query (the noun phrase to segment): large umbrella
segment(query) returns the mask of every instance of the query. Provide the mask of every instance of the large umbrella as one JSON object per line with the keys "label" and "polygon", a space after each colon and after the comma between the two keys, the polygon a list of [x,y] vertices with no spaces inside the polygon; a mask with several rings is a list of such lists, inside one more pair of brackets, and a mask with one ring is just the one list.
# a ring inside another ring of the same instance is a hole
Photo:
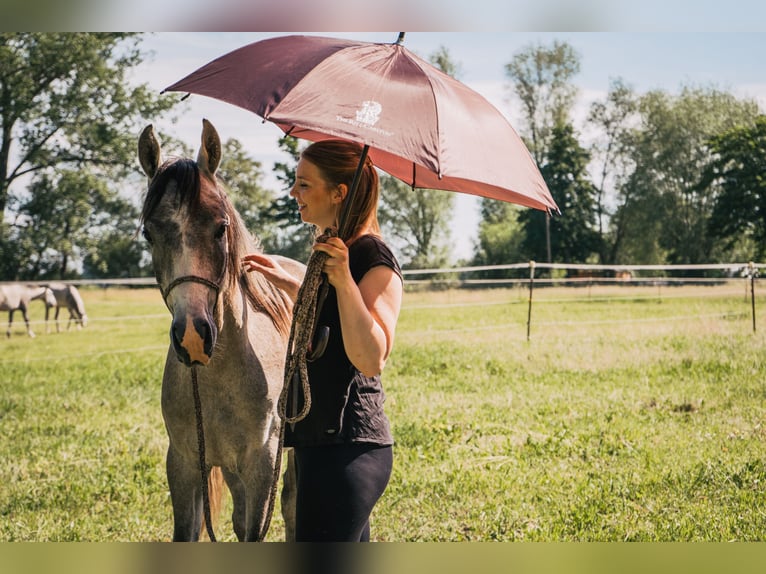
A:
{"label": "large umbrella", "polygon": [[415,188],[451,190],[510,202],[547,211],[558,210],[536,165],[520,137],[501,113],[481,95],[404,48],[401,34],[394,44],[363,42],[315,36],[284,36],[255,42],[217,58],[165,89],[193,93],[218,99],[249,110],[280,127],[286,134],[314,141],[330,138],[349,139],[363,144],[374,165]]}

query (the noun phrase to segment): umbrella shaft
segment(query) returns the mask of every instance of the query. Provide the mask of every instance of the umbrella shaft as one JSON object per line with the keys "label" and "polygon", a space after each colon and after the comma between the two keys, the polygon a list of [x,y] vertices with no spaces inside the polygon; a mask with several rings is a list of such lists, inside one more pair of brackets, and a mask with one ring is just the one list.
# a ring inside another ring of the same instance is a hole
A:
{"label": "umbrella shaft", "polygon": [[338,234],[344,241],[349,239],[349,234],[353,231],[348,229],[350,212],[353,204],[363,169],[365,165],[369,149],[369,145],[364,145],[357,168],[341,212],[339,222],[339,227]]}

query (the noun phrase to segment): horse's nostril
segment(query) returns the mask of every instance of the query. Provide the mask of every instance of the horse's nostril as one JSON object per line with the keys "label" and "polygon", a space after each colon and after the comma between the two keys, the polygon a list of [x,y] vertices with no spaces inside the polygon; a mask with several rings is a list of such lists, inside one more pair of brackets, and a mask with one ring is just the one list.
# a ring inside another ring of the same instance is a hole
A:
{"label": "horse's nostril", "polygon": [[175,350],[180,360],[187,365],[198,364],[207,365],[211,358],[216,336],[216,329],[208,320],[197,318],[193,319],[187,316],[173,321],[171,328],[171,339]]}

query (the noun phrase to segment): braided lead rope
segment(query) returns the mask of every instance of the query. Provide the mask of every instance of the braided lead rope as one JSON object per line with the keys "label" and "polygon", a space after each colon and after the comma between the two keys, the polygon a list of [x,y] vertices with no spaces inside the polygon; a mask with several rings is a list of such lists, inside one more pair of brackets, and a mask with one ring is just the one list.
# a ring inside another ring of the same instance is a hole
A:
{"label": "braided lead rope", "polygon": [[197,376],[197,367],[192,365],[191,369],[193,394],[196,416],[199,459],[203,500],[203,511],[208,535],[211,542],[216,542],[216,538],[213,530],[208,487],[208,471],[206,461],[204,434],[201,407]]}
{"label": "braided lead rope", "polygon": [[[313,251],[309,259],[303,281],[300,287],[293,310],[293,318],[287,348],[284,382],[278,403],[278,412],[280,420],[280,434],[272,479],[272,484],[266,516],[259,540],[263,540],[269,528],[275,504],[281,471],[285,427],[285,423],[295,423],[306,417],[311,408],[311,401],[306,362],[307,355],[316,322],[317,291],[322,280],[322,267],[328,256],[325,252]],[[304,399],[304,405],[301,412],[291,417],[287,416],[287,398],[295,375],[300,379],[294,383],[300,383]],[[337,236],[337,231],[328,228],[316,241],[324,242],[329,237]]]}
{"label": "braided lead rope", "polygon": [[[280,414],[285,422],[294,423],[299,421],[306,417],[311,407],[311,399],[308,382],[307,365],[307,356],[311,343],[317,320],[316,314],[317,308],[317,292],[322,281],[322,267],[328,256],[325,252],[314,251],[309,259],[303,282],[299,290],[293,312],[293,319],[287,347],[287,354],[285,365],[284,383],[278,406]],[[301,411],[290,416],[287,415],[287,396],[291,383],[300,383],[304,401]],[[328,238],[338,235],[331,229],[327,229],[324,234],[317,238],[317,242],[324,242]]]}

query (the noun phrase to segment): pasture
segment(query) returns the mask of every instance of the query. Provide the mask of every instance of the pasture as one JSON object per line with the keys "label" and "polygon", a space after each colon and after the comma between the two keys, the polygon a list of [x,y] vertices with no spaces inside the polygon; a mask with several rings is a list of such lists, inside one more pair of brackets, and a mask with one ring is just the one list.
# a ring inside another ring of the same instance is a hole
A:
{"label": "pasture", "polygon": [[[735,282],[719,286],[574,288],[536,289],[530,341],[526,339],[527,293],[517,288],[406,293],[395,348],[383,377],[396,444],[393,479],[372,517],[374,541],[763,541],[766,493],[766,340],[766,323],[754,334],[743,283]],[[157,289],[82,288],[90,322],[85,329],[45,335],[43,303],[33,302],[30,313],[38,338],[26,338],[22,322],[14,324],[13,337],[0,341],[0,460],[0,541],[166,541],[172,536],[172,515],[164,468],[166,440],[159,406],[161,373],[168,342],[169,315]],[[281,540],[283,526],[277,507],[268,540]],[[226,518],[216,530],[219,540],[235,540]],[[756,284],[757,310],[763,318],[766,300]]]}

